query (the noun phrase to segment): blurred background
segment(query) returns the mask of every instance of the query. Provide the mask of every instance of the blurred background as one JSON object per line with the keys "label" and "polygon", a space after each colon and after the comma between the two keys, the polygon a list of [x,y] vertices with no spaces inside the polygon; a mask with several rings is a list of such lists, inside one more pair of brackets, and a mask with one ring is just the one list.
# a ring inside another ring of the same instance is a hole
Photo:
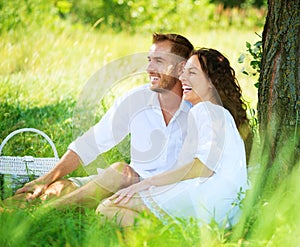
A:
{"label": "blurred background", "polygon": [[[267,11],[266,0],[191,0],[175,1],[153,0],[130,1],[124,0],[73,0],[65,1],[31,0],[0,0],[0,143],[11,131],[24,127],[34,127],[47,133],[56,145],[60,156],[64,153],[70,142],[76,137],[73,133],[75,123],[73,114],[81,91],[91,76],[103,66],[121,57],[141,52],[148,52],[151,42],[153,32],[166,32],[179,33],[185,36],[197,47],[211,47],[219,50],[227,56],[235,70],[249,108],[249,116],[255,121],[257,96],[257,89],[255,85],[258,75],[253,67],[253,55],[260,51],[261,47],[255,44],[260,41]],[[45,153],[49,156],[53,155],[50,148],[38,148],[33,146],[31,141],[26,144],[22,141],[19,145],[10,145],[4,150],[6,154],[32,155],[39,156]],[[115,98],[124,92],[123,87],[118,90],[112,88],[107,95],[108,99],[101,101],[100,107],[93,113],[97,122]],[[108,164],[121,157],[108,153]],[[88,122],[89,127],[94,123]]]}

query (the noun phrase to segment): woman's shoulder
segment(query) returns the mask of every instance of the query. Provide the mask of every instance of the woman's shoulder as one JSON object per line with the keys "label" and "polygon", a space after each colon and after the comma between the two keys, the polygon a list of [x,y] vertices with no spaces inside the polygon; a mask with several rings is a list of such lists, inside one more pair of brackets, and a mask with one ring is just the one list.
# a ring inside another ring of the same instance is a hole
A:
{"label": "woman's shoulder", "polygon": [[203,122],[207,122],[214,123],[218,122],[220,125],[225,123],[236,126],[233,117],[229,111],[221,105],[217,105],[208,101],[204,101],[206,102],[201,102],[193,106],[190,111],[190,117],[192,117],[197,122],[203,124]]}
{"label": "woman's shoulder", "polygon": [[212,103],[208,101],[204,101],[206,102],[200,102],[193,106],[190,111],[192,115],[202,115],[200,116],[207,115],[218,115],[222,116],[225,114],[226,110],[223,106],[217,105]]}

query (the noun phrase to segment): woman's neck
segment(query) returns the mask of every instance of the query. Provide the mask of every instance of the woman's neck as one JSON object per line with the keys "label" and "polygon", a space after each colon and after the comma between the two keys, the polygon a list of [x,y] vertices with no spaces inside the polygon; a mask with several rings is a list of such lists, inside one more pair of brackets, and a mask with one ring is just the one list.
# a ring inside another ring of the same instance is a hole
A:
{"label": "woman's neck", "polygon": [[206,102],[208,101],[214,104],[218,105],[223,106],[222,101],[219,95],[216,90],[213,90],[212,92],[208,94],[204,97],[200,98],[200,97],[194,102],[190,102],[194,105],[200,102]]}

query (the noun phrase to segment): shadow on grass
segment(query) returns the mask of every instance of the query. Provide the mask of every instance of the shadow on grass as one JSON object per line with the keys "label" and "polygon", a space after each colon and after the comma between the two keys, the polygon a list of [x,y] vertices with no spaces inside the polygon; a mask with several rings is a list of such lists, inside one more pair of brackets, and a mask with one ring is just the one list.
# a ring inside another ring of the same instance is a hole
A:
{"label": "shadow on grass", "polygon": [[[65,150],[67,146],[72,140],[72,119],[73,109],[76,101],[69,99],[49,105],[38,107],[36,106],[32,107],[28,107],[18,104],[10,104],[6,102],[0,102],[0,142],[2,142],[5,137],[14,130],[22,128],[36,128],[46,133],[52,139],[56,146],[59,154],[62,154]],[[10,150],[11,145],[9,141],[6,148],[6,145],[5,148],[8,154],[12,155],[9,151],[16,151],[22,155],[22,152],[31,152],[26,143],[24,149],[20,144],[20,149],[16,150],[14,145],[13,150]],[[51,148],[44,150],[46,155],[53,155]],[[16,140],[11,140],[14,144],[18,144],[19,139],[16,135]],[[51,154],[48,154],[49,150]],[[21,136],[25,134],[20,134]]]}
{"label": "shadow on grass", "polygon": [[[36,106],[32,107],[22,105],[16,101],[12,103],[5,101],[0,102],[0,144],[4,139],[5,137],[15,130],[23,128],[36,128],[46,133],[54,143],[60,157],[61,156],[73,138],[72,129],[72,111],[76,101],[69,99],[40,107]],[[1,155],[14,156],[54,157],[54,152],[46,139],[36,133],[30,132],[22,132],[10,138],[3,148]],[[32,175],[24,176],[19,176],[13,177],[9,175],[4,176],[0,173],[0,181],[2,196],[3,198],[11,195],[14,191],[25,183],[34,178]],[[15,181],[13,185],[11,181]],[[6,188],[4,193],[3,188]]]}
{"label": "shadow on grass", "polygon": [[[77,137],[74,136],[73,119],[73,111],[76,104],[76,101],[72,99],[67,99],[52,104],[39,107],[38,106],[30,107],[22,105],[17,101],[12,104],[7,102],[0,102],[0,144],[4,139],[5,137],[15,130],[23,128],[36,128],[46,133],[51,139],[55,145],[60,158],[66,151],[68,146]],[[27,133],[20,133],[9,140],[2,150],[2,155],[15,156],[52,157],[54,156],[52,148],[44,138],[36,133],[29,132]],[[85,176],[89,174],[96,174],[98,167],[104,168],[117,161],[123,161],[130,162],[129,157],[130,148],[129,147],[129,138],[126,138],[120,145],[107,152],[102,155],[93,163],[86,167],[81,166],[80,168],[70,174],[69,176]],[[3,176],[2,179],[0,178],[1,188],[3,185]],[[20,182],[20,187],[23,182]]]}

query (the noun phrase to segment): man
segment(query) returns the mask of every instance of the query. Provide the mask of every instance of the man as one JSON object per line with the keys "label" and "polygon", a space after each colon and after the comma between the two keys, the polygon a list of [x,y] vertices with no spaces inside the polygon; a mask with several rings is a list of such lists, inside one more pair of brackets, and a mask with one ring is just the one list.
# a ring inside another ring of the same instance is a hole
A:
{"label": "man", "polygon": [[[178,78],[189,55],[193,48],[192,44],[183,36],[175,34],[159,34],[155,33],[148,57],[149,63],[147,69],[150,80],[150,85],[145,85],[132,90],[116,102],[113,106],[96,125],[72,143],[70,145],[68,150],[53,169],[43,176],[27,184],[17,191],[17,195],[25,193],[27,200],[32,200],[40,196],[45,200],[47,196],[58,195],[63,191],[68,192],[72,191],[57,201],[56,205],[80,204],[86,206],[95,207],[101,199],[107,198],[120,189],[137,182],[142,178],[149,177],[172,168],[176,161],[186,133],[187,114],[190,107],[187,103],[181,101],[182,93],[181,83]],[[113,147],[123,139],[129,132],[131,136],[131,161],[129,165],[121,162],[113,164],[98,175],[96,179],[84,184],[77,180],[58,180],[78,168],[81,162],[87,164],[94,160],[97,156]],[[83,186],[78,189],[74,181]]]}

